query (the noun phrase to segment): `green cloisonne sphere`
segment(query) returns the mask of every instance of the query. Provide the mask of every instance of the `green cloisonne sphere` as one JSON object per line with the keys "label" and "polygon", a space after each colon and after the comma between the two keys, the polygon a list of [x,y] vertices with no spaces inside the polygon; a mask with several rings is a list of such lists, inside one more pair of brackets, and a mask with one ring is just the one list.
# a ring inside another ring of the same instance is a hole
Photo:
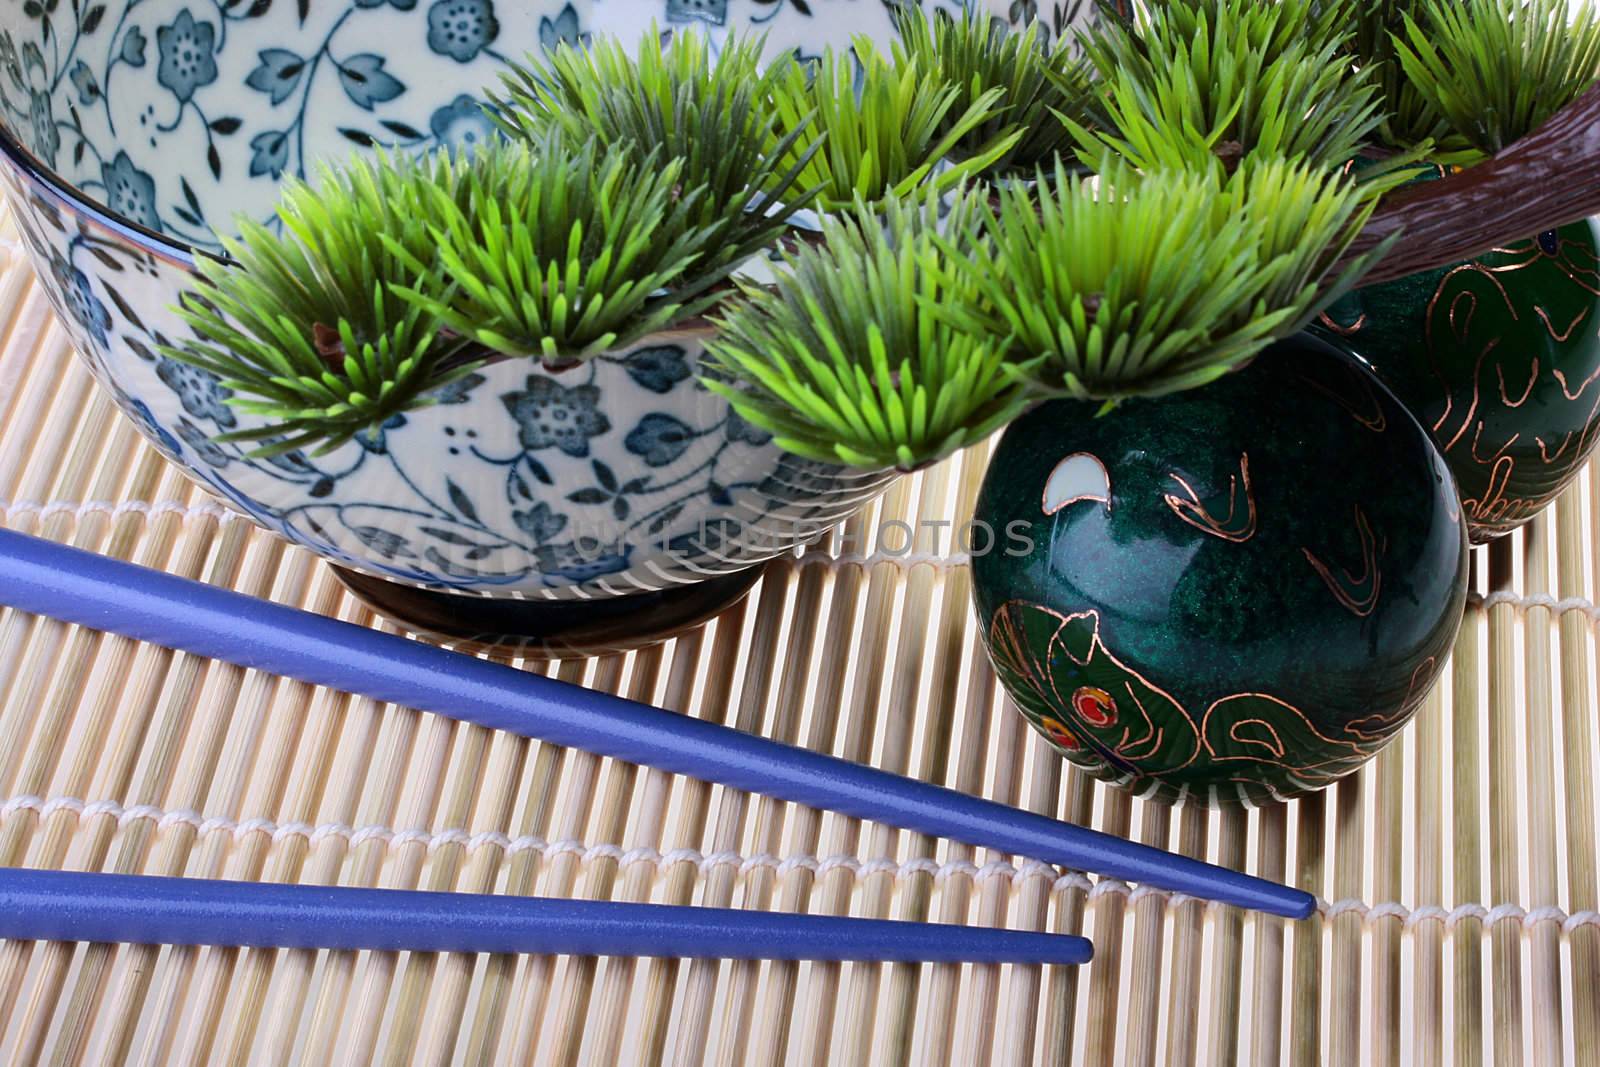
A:
{"label": "green cloisonne sphere", "polygon": [[1429,430],[1457,479],[1473,542],[1482,543],[1511,531],[1536,515],[1569,485],[1600,441],[1600,224],[1587,220],[1506,246],[1476,260],[1359,290],[1340,300],[1322,318],[1314,330],[1364,358]]}
{"label": "green cloisonne sphere", "polygon": [[1067,758],[1108,780],[1163,799],[1257,803],[1321,788],[1365,763],[1407,723],[1447,660],[1465,608],[1468,548],[1453,479],[1422,428],[1355,358],[1304,334],[1267,351],[1248,367],[1199,389],[1157,399],[1127,401],[1099,418],[1093,404],[1051,401],[1013,423],[997,447],[977,503],[974,530],[994,530],[992,547],[975,536],[972,566],[976,610],[997,674],[1025,715]]}

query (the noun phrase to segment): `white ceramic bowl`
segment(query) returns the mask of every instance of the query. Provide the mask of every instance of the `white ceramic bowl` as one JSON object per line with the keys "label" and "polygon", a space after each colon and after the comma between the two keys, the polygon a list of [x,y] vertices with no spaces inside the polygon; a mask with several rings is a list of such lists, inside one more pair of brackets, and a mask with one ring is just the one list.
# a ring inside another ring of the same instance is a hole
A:
{"label": "white ceramic bowl", "polygon": [[[282,178],[375,144],[416,149],[491,136],[477,103],[507,58],[602,32],[636,39],[651,26],[762,29],[771,47],[813,54],[862,32],[885,40],[893,30],[884,0],[532,0],[199,0],[25,0],[0,15],[0,180],[41,280],[93,373],[158,448],[203,485],[260,524],[342,566],[413,586],[508,598],[587,599],[666,589],[744,568],[811,539],[882,489],[891,477],[796,459],[780,450],[694,381],[702,336],[665,337],[559,375],[520,361],[494,363],[453,391],[445,404],[411,414],[324,457],[293,453],[264,461],[214,437],[252,422],[232,408],[216,378],[159,355],[159,344],[189,331],[170,309],[191,282],[192,251],[228,229],[235,212],[269,219]],[[1000,17],[1032,17],[1034,5],[988,0]]]}

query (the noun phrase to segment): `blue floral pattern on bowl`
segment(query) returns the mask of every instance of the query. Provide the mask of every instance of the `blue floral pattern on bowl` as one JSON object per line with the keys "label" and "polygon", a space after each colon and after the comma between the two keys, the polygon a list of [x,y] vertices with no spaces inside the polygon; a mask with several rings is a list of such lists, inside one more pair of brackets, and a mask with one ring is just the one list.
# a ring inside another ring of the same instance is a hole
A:
{"label": "blue floral pattern on bowl", "polygon": [[[67,184],[130,221],[192,247],[218,249],[217,234],[234,234],[238,214],[271,224],[280,181],[286,176],[315,178],[317,163],[379,146],[404,151],[478,142],[493,132],[477,107],[507,61],[610,32],[634,40],[654,22],[664,30],[693,26],[719,37],[735,29],[766,32],[772,47],[815,56],[827,45],[846,45],[855,33],[888,39],[895,0],[535,0],[514,6],[509,0],[74,0],[28,0],[9,4],[0,23],[0,121],[39,161]],[[1032,18],[1036,4],[981,0],[997,17]],[[925,0],[928,8],[960,9],[962,0]]]}
{"label": "blue floral pattern on bowl", "polygon": [[[24,0],[0,20],[0,183],[43,287],[94,375],[152,443],[202,485],[261,525],[341,565],[411,585],[494,596],[566,599],[656,590],[742,569],[818,536],[888,486],[892,473],[855,471],[790,456],[697,381],[704,333],[661,336],[560,373],[526,361],[494,362],[442,392],[434,406],[392,419],[322,457],[296,451],[263,459],[217,436],[261,423],[235,410],[217,378],[159,355],[188,329],[170,308],[194,281],[190,247],[215,248],[237,212],[268,221],[284,175],[313,175],[316,163],[380,145],[409,151],[449,142],[469,149],[495,133],[477,105],[508,56],[582,42],[600,32],[635,38],[649,26],[764,30],[771,46],[813,55],[858,33],[889,37],[891,0],[543,0],[515,8],[506,0],[73,0]],[[983,0],[999,17],[1032,18],[1032,5]],[[960,8],[960,0],[927,0],[925,7]]]}
{"label": "blue floral pattern on bowl", "polygon": [[408,584],[486,594],[558,599],[650,591],[735,571],[813,539],[887,487],[893,473],[859,471],[793,458],[697,381],[705,331],[660,336],[559,372],[527,359],[494,362],[447,388],[432,406],[397,417],[324,457],[295,452],[269,458],[252,457],[249,446],[217,442],[218,434],[258,423],[228,405],[229,392],[212,374],[161,356],[159,346],[188,329],[169,309],[193,278],[183,260],[163,258],[98,222],[45,185],[7,169],[0,181],[51,301],[98,378],[157,447],[208,488],[267,528],[336,562]]}

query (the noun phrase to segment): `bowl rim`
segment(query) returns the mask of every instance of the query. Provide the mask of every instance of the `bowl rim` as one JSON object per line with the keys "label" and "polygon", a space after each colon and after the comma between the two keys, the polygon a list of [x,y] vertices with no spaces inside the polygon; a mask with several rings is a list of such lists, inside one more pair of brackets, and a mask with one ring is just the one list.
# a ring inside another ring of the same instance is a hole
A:
{"label": "bowl rim", "polygon": [[37,157],[17,139],[9,123],[0,123],[0,155],[27,180],[61,202],[77,214],[83,216],[145,252],[184,268],[192,269],[198,255],[210,255],[188,243],[165,236],[121,215],[106,205],[78,189]]}

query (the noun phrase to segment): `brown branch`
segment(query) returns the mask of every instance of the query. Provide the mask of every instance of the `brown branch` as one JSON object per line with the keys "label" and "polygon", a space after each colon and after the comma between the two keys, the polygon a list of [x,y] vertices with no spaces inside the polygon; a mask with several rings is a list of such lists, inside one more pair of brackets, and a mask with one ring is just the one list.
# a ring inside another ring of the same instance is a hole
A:
{"label": "brown branch", "polygon": [[1445,266],[1600,213],[1600,84],[1596,84],[1533,133],[1489,160],[1443,180],[1410,186],[1387,197],[1343,259],[1349,262],[1398,232],[1401,240],[1360,283],[1370,285]]}

